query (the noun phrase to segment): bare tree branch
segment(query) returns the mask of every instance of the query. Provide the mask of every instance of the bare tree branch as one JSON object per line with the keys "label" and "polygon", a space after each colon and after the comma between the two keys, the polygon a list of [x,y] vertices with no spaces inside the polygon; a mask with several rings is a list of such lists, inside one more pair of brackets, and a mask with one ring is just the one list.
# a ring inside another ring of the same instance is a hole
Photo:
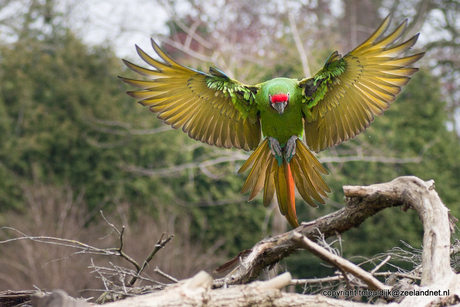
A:
{"label": "bare tree branch", "polygon": [[392,163],[396,164],[415,163],[419,163],[422,161],[422,157],[414,157],[398,158],[394,157],[372,156],[357,155],[355,156],[339,156],[335,157],[331,156],[327,157],[322,157],[318,159],[321,163],[326,163],[330,162],[337,163],[341,163],[357,161],[369,162]]}
{"label": "bare tree branch", "polygon": [[171,276],[170,275],[165,273],[162,271],[161,271],[157,266],[154,270],[155,273],[159,274],[159,275],[168,279],[175,283],[176,283],[180,282],[175,278]]}
{"label": "bare tree branch", "polygon": [[[171,241],[174,236],[175,235],[171,235],[167,238],[163,240],[164,235],[164,232],[158,241],[155,245],[154,249],[151,253],[144,261],[142,265],[138,270],[137,274],[140,275],[148,264],[151,261],[158,251],[165,247],[165,245]],[[137,276],[135,276],[129,281],[128,285],[133,286],[137,279]]]}
{"label": "bare tree branch", "polygon": [[[167,11],[173,20],[176,25],[187,34],[189,38],[194,39],[207,49],[212,49],[214,48],[213,44],[212,44],[202,37],[196,33],[196,27],[201,23],[201,19],[196,19],[196,20],[190,29],[177,15],[175,10],[165,1],[161,1],[163,6]],[[187,47],[189,47],[190,43],[183,44]]]}
{"label": "bare tree branch", "polygon": [[[118,121],[110,120],[106,120],[95,118],[87,118],[87,123],[91,125],[94,129],[100,132],[124,136],[131,135],[137,135],[156,134],[161,132],[173,130],[170,126],[164,125],[157,128],[149,129],[134,129],[131,124],[126,123]],[[114,128],[108,128],[110,127],[116,127]]]}
{"label": "bare tree branch", "polygon": [[312,75],[311,74],[308,61],[308,57],[304,48],[301,40],[300,37],[292,10],[291,11],[288,7],[288,1],[284,1],[287,8],[287,11],[291,32],[293,36],[297,50],[298,50],[301,61],[304,74],[305,77],[309,77]]}
{"label": "bare tree branch", "polygon": [[227,155],[212,159],[199,162],[193,162],[180,165],[163,168],[155,169],[147,169],[135,166],[128,166],[123,169],[129,172],[138,173],[143,175],[165,177],[172,176],[176,173],[183,170],[194,168],[198,168],[204,172],[207,175],[215,179],[215,175],[210,173],[206,168],[210,166],[227,162],[234,162],[238,160],[246,160],[249,156],[244,154],[236,152],[230,155]]}
{"label": "bare tree branch", "polygon": [[188,48],[182,44],[165,36],[161,37],[162,42],[164,42],[181,51],[191,56],[192,57],[197,59],[201,61],[215,63],[216,58],[213,56],[207,56],[201,53],[195,51],[189,48]]}
{"label": "bare tree branch", "polygon": [[[247,160],[251,155],[240,152],[230,152],[227,154],[220,157],[198,162],[192,162],[163,168],[153,169],[148,169],[131,165],[123,167],[126,171],[148,176],[165,177],[173,176],[178,172],[189,169],[199,168],[205,175],[214,179],[220,178],[220,176],[216,175],[207,169],[207,167],[223,163]],[[374,162],[397,164],[414,163],[420,163],[423,159],[423,155],[428,150],[428,146],[426,149],[422,150],[417,157],[402,157],[402,158],[382,156],[365,156],[362,152],[358,152],[358,155],[344,156],[330,156],[318,157],[318,160],[322,163],[343,163],[355,161]]]}
{"label": "bare tree branch", "polygon": [[373,269],[370,273],[373,275],[384,265],[391,259],[391,257],[389,254],[382,262]]}
{"label": "bare tree branch", "polygon": [[425,22],[428,15],[433,6],[432,2],[434,2],[431,0],[421,0],[418,5],[417,9],[415,11],[417,12],[415,16],[414,15],[414,19],[410,24],[407,31],[404,33],[404,37],[402,37],[402,39],[413,36],[418,32],[419,32]]}

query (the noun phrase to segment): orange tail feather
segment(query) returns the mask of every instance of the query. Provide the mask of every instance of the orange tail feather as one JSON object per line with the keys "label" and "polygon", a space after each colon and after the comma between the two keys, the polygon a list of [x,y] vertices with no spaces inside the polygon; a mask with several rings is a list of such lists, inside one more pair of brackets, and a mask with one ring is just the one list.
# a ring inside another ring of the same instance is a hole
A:
{"label": "orange tail feather", "polygon": [[284,166],[284,173],[287,189],[287,202],[288,202],[286,218],[292,227],[295,228],[299,227],[299,222],[298,224],[295,205],[295,185],[291,170],[290,163],[288,163],[284,160],[283,162]]}

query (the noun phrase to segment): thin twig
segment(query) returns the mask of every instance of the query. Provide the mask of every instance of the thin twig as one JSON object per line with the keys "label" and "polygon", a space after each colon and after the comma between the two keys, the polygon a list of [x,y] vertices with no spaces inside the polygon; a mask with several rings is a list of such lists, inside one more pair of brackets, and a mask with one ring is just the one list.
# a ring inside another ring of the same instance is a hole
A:
{"label": "thin twig", "polygon": [[121,231],[113,224],[108,221],[104,215],[102,211],[100,211],[102,217],[107,224],[118,234],[120,242],[120,245],[118,249],[119,255],[123,258],[129,262],[134,265],[137,271],[140,271],[140,265],[133,259],[125,253],[124,254],[123,248],[124,244],[123,237],[125,229],[123,225]]}
{"label": "thin twig", "polygon": [[[146,259],[141,266],[138,271],[137,273],[139,276],[148,264],[153,258],[158,251],[162,249],[165,245],[171,241],[174,236],[175,235],[170,235],[167,239],[163,240],[164,235],[164,232],[158,241],[155,245],[154,249],[151,253]],[[135,275],[128,283],[128,285],[132,286],[136,282],[137,278]]]}
{"label": "thin twig", "polygon": [[377,272],[372,275],[376,276],[380,276],[385,277],[393,275],[400,278],[406,278],[414,280],[421,280],[421,277],[413,275],[403,273],[395,272]]}
{"label": "thin twig", "polygon": [[336,275],[338,276],[334,276],[322,278],[302,279],[292,279],[290,284],[293,285],[299,285],[314,284],[331,283],[329,282],[340,281],[344,279],[345,278],[341,275]]}
{"label": "thin twig", "polygon": [[174,283],[178,283],[179,281],[179,280],[169,275],[162,271],[157,267],[154,270],[154,272],[174,282]]}
{"label": "thin twig", "polygon": [[137,277],[139,280],[143,280],[148,282],[155,283],[161,286],[166,286],[166,284],[153,279],[152,278],[139,275],[133,270],[118,266],[111,264],[114,268],[103,267],[99,267],[94,265],[88,267],[99,273],[101,273],[105,275],[114,274],[110,276],[112,276],[117,275],[115,274],[121,273],[127,276]]}
{"label": "thin twig", "polygon": [[321,259],[330,263],[338,268],[343,272],[347,272],[359,278],[373,290],[380,290],[389,289],[389,287],[385,285],[378,280],[374,277],[368,272],[359,267],[345,259],[339,256],[332,253],[326,249],[320,246],[306,237],[299,233],[294,231],[292,234],[292,240],[298,243],[302,247],[306,249]]}
{"label": "thin twig", "polygon": [[391,255],[388,255],[385,259],[370,272],[373,275],[375,275],[376,272],[391,259]]}

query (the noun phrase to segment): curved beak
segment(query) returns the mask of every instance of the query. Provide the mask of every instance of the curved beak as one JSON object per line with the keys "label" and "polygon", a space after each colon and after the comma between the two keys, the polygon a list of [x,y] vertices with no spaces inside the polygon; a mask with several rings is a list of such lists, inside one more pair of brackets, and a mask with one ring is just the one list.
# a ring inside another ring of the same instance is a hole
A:
{"label": "curved beak", "polygon": [[287,101],[285,102],[271,103],[271,106],[277,111],[278,111],[279,114],[283,114],[284,111],[288,103]]}

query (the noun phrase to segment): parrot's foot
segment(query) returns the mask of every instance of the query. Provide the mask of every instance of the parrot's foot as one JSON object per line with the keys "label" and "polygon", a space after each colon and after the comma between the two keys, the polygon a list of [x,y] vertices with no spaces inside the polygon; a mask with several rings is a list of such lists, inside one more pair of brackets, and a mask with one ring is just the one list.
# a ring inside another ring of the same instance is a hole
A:
{"label": "parrot's foot", "polygon": [[280,144],[278,140],[272,137],[268,137],[269,144],[270,150],[274,157],[275,157],[277,161],[279,166],[281,166],[283,159],[283,155],[282,150]]}
{"label": "parrot's foot", "polygon": [[290,161],[295,154],[296,152],[296,140],[299,138],[293,134],[286,144],[285,151],[285,158],[288,163],[290,163]]}

